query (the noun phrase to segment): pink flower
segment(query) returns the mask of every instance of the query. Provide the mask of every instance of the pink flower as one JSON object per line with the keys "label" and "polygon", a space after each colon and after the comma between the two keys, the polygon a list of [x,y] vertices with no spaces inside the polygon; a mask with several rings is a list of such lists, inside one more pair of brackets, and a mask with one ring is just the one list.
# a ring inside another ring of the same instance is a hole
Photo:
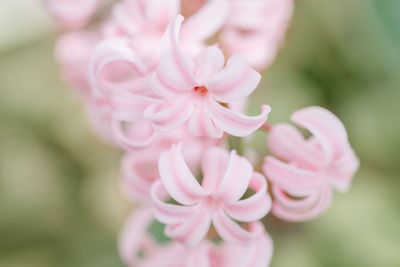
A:
{"label": "pink flower", "polygon": [[231,0],[231,5],[229,17],[227,22],[221,33],[220,42],[229,55],[239,52],[245,53],[247,58],[252,66],[259,70],[265,69],[272,63],[284,38],[293,10],[293,0],[255,0],[251,1],[245,0]]}
{"label": "pink flower", "polygon": [[[181,1],[177,0],[124,0],[114,6],[112,20],[107,23],[104,32],[108,38],[117,37],[124,37],[130,39],[132,48],[141,58],[151,66],[157,67],[159,56],[160,41],[165,31],[168,26],[180,12],[181,6]],[[228,0],[211,0],[189,18],[183,26],[183,33],[180,39],[184,45],[184,49],[191,54],[196,54],[204,47],[204,41],[212,36],[222,27],[226,20],[228,12]]]}
{"label": "pink flower", "polygon": [[222,51],[216,47],[208,47],[199,54],[195,63],[181,51],[178,43],[180,28],[184,18],[179,15],[167,30],[163,38],[160,63],[152,80],[152,87],[155,92],[168,101],[161,104],[156,103],[149,106],[144,113],[145,117],[151,120],[154,129],[161,132],[168,131],[178,127],[187,122],[189,131],[195,135],[219,138],[226,132],[235,136],[247,136],[259,128],[265,121],[271,108],[266,105],[262,106],[262,112],[259,116],[248,117],[224,107],[221,103],[228,103],[239,101],[250,95],[256,88],[260,80],[260,75],[247,64],[244,55],[238,54],[231,57],[224,69],[224,57]]}
{"label": "pink flower", "polygon": [[255,238],[245,245],[246,246],[226,243],[223,244],[220,250],[218,255],[221,260],[222,264],[215,266],[218,267],[268,267],[271,262],[273,254],[273,242],[270,236],[266,232],[262,223],[258,222],[250,223],[249,227]]}
{"label": "pink flower", "polygon": [[274,202],[272,210],[273,214],[280,218],[290,221],[300,221],[313,219],[322,213],[330,205],[332,194],[332,187],[343,193],[349,189],[351,180],[359,166],[359,161],[349,143],[346,131],[343,125],[337,117],[327,110],[320,107],[310,107],[295,112],[291,118],[293,122],[311,132],[312,137],[304,139],[300,132],[292,126],[287,124],[280,124],[273,126],[269,136],[268,145],[271,152],[276,158],[270,156],[266,158],[263,169],[267,177],[272,183]]}
{"label": "pink flower", "polygon": [[189,167],[197,173],[199,169],[201,158],[208,147],[219,145],[221,141],[217,139],[213,139],[196,137],[188,133],[186,129],[181,127],[181,128],[167,133],[159,134],[158,137],[150,147],[140,148],[127,153],[122,160],[122,180],[123,190],[130,199],[147,203],[151,203],[150,190],[151,186],[154,181],[158,180],[160,176],[158,168],[158,159],[162,152],[166,151],[174,144],[181,142],[183,143],[183,156]]}
{"label": "pink flower", "polygon": [[[271,203],[267,190],[266,180],[261,174],[253,172],[251,164],[244,158],[237,155],[233,150],[230,155],[225,150],[216,147],[208,149],[204,154],[201,167],[203,174],[202,186],[200,185],[187,166],[181,152],[181,145],[174,145],[170,150],[161,154],[159,161],[160,180],[153,184],[151,191],[155,216],[160,222],[167,224],[166,235],[191,247],[200,242],[208,233],[211,223],[222,238],[228,242],[243,244],[250,241],[255,236],[241,227],[234,221],[251,222],[261,219],[268,213]],[[245,199],[241,199],[248,188],[254,189],[255,194]],[[170,195],[180,205],[168,204],[163,201]]]}
{"label": "pink flower", "polygon": [[61,26],[68,28],[74,28],[84,26],[90,19],[97,9],[99,0],[44,0],[49,10],[54,17]]}

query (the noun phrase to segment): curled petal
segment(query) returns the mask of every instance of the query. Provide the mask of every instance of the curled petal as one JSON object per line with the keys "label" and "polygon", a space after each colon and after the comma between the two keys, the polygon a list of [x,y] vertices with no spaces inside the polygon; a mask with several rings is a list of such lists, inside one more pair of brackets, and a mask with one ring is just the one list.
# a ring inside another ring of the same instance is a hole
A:
{"label": "curled petal", "polygon": [[227,242],[234,244],[239,244],[243,245],[251,241],[256,235],[244,229],[238,224],[231,219],[225,212],[223,209],[219,209],[213,214],[212,221],[215,228],[219,235]]}
{"label": "curled petal", "polygon": [[268,156],[265,161],[263,166],[263,170],[269,180],[273,183],[280,185],[280,186],[289,189],[303,191],[303,190],[312,189],[322,185],[324,182],[323,178],[320,174],[293,166],[278,160],[272,157]]}
{"label": "curled petal", "polygon": [[195,217],[198,212],[200,208],[200,204],[189,206],[181,206],[170,204],[164,202],[168,195],[166,190],[164,186],[160,180],[158,180],[153,183],[151,190],[151,195],[153,203],[154,214],[157,219],[161,222],[167,224],[177,224],[187,220],[189,218]]}
{"label": "curled petal", "polygon": [[147,229],[154,218],[151,210],[147,207],[142,207],[135,211],[128,220],[123,229],[120,235],[119,240],[119,252],[123,261],[127,264],[133,264],[136,260],[136,256],[139,252],[144,239],[146,238]]}
{"label": "curled petal", "polygon": [[208,107],[213,119],[215,125],[219,127],[226,132],[234,136],[243,137],[249,135],[258,129],[267,119],[267,117],[271,109],[268,105],[264,105],[261,107],[262,111],[261,115],[253,116],[246,116],[226,108],[222,106],[214,101],[209,101]]}
{"label": "curled petal", "polygon": [[234,55],[228,60],[227,65],[223,70],[213,76],[210,80],[205,83],[205,85],[210,91],[214,98],[220,102],[228,103],[243,99],[250,95],[255,90],[259,83],[262,76],[250,66],[245,58],[244,54],[239,53]]}
{"label": "curled petal", "polygon": [[172,225],[168,225],[165,230],[165,234],[170,237],[184,244],[189,247],[193,247],[203,240],[209,230],[211,223],[211,216],[208,207],[201,207],[202,205],[198,208],[198,213],[192,217],[188,218],[184,222],[177,224]]}
{"label": "curled petal", "polygon": [[223,132],[220,128],[215,125],[211,117],[211,115],[208,109],[200,107],[196,107],[190,117],[188,124],[188,129],[191,134],[201,137],[220,138],[223,136]]}
{"label": "curled petal", "polygon": [[196,85],[194,74],[194,64],[192,60],[184,55],[181,50],[178,43],[180,28],[183,21],[183,16],[178,16],[170,25],[163,36],[160,59],[160,63],[152,80],[152,89],[158,94],[168,99],[173,100],[177,97],[192,90]]}
{"label": "curled petal", "polygon": [[342,154],[348,145],[348,140],[346,131],[341,121],[331,112],[321,107],[309,107],[297,111],[293,113],[291,118],[294,123],[310,131],[319,142],[326,156],[326,159],[328,163]]}
{"label": "curled petal", "polygon": [[196,68],[195,75],[196,79],[199,84],[204,84],[204,82],[210,79],[212,75],[220,71],[224,67],[225,59],[223,53],[220,49],[214,46],[209,46],[200,53],[197,58],[196,63]]}
{"label": "curled petal", "polygon": [[222,201],[228,204],[232,203],[238,200],[243,196],[247,189],[251,178],[253,173],[253,168],[249,161],[243,157],[237,155],[236,151],[232,151],[230,155],[229,162],[227,166],[225,174],[215,192],[212,194],[214,198]]}
{"label": "curled petal", "polygon": [[151,104],[156,103],[160,104],[162,102],[156,99],[150,97],[144,96],[123,90],[124,91],[119,91],[112,94],[111,99],[111,104],[113,117],[120,120],[125,121],[130,121],[128,122],[137,121],[143,119],[143,114],[146,108]]}
{"label": "curled petal", "polygon": [[307,167],[311,169],[317,168],[318,169],[325,167],[326,161],[324,156],[320,149],[307,143],[303,136],[296,128],[291,125],[284,123],[274,125],[269,133],[268,140],[268,147],[271,153],[278,158],[283,160],[287,162],[294,162],[298,163],[302,166]]}
{"label": "curled petal", "polygon": [[271,199],[267,192],[267,184],[265,179],[262,175],[258,173],[254,173],[250,181],[250,188],[255,189],[255,194],[250,197],[225,206],[225,209],[228,215],[234,219],[243,222],[250,222],[259,220],[268,214],[271,207]]}
{"label": "curled petal", "polygon": [[229,5],[228,0],[209,0],[201,9],[187,19],[185,23],[182,28],[182,32],[185,39],[192,40],[199,42],[204,42],[218,32],[219,30],[227,20],[229,13]]}
{"label": "curled petal", "polygon": [[332,198],[332,191],[329,186],[325,186],[315,190],[314,192],[304,198],[299,200],[291,198],[290,196],[286,194],[278,187],[274,185],[273,189],[273,193],[276,200],[272,207],[272,213],[277,217],[284,220],[288,221],[297,222],[306,221],[314,219],[324,212],[329,206],[331,202]]}
{"label": "curled petal", "polygon": [[151,105],[145,110],[143,115],[147,119],[151,121],[151,124],[154,129],[159,132],[167,132],[173,130],[177,128],[186,122],[193,113],[194,107],[191,101],[187,97],[183,97],[183,98],[175,100],[174,102],[155,103]]}
{"label": "curled petal", "polygon": [[144,147],[149,145],[156,140],[157,134],[151,127],[148,122],[144,121],[139,121],[129,124],[128,130],[124,129],[122,121],[117,119],[113,119],[111,123],[112,131],[113,136],[116,142],[125,149],[130,150],[139,148]]}
{"label": "curled petal", "polygon": [[203,177],[202,186],[206,192],[211,193],[216,191],[221,182],[225,175],[230,157],[228,152],[223,149],[216,147],[212,147],[205,151],[202,159],[201,166]]}
{"label": "curled petal", "polygon": [[147,20],[155,26],[160,29],[164,29],[174,20],[176,16],[179,12],[180,6],[180,0],[171,0],[167,1],[163,0],[146,0],[146,8],[145,13]]}
{"label": "curled petal", "polygon": [[198,202],[202,197],[206,196],[206,194],[194,176],[193,176],[184,159],[181,152],[181,144],[177,145],[173,145],[170,150],[162,153],[159,159],[159,169],[161,180],[166,188],[171,197],[180,203],[186,205],[192,205]]}
{"label": "curled petal", "polygon": [[116,40],[106,41],[98,45],[93,54],[90,64],[89,78],[95,93],[95,94],[108,95],[114,90],[119,88],[118,82],[121,72],[125,74],[129,73],[132,78],[144,77],[147,73],[147,68],[133,50],[128,47],[124,40]]}

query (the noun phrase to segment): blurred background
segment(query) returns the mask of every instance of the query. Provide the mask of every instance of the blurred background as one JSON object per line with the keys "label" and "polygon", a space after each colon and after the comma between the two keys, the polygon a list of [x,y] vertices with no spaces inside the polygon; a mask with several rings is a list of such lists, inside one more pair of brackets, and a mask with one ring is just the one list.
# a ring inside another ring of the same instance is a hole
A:
{"label": "blurred background", "polygon": [[[301,224],[281,224],[268,217],[269,230],[275,242],[275,254],[271,267],[333,267],[337,266],[388,267],[400,266],[400,8],[400,0],[297,0],[295,14],[284,46],[281,50],[274,65],[264,73],[263,81],[253,99],[255,104],[266,103],[272,105],[271,122],[287,120],[292,111],[310,105],[321,105],[335,112],[345,123],[353,146],[361,160],[361,168],[355,178],[350,192],[344,195],[337,194],[329,211],[315,221]],[[101,142],[89,127],[80,100],[61,80],[52,54],[57,32],[38,0],[0,0],[0,267],[123,267],[117,254],[116,243],[118,232],[131,207],[119,193],[117,182],[120,152]],[[261,148],[267,136],[263,133],[258,133],[255,140]]]}

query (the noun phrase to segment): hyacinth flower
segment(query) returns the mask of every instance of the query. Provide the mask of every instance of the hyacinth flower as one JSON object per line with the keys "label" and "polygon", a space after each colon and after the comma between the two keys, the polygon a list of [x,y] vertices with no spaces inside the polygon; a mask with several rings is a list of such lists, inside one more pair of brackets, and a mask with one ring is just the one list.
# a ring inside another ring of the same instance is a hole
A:
{"label": "hyacinth flower", "polygon": [[67,28],[74,28],[81,27],[88,23],[91,17],[96,11],[99,4],[99,0],[44,0],[45,3],[50,13],[61,26]]}
{"label": "hyacinth flower", "polygon": [[122,190],[129,199],[134,201],[148,204],[151,202],[150,189],[153,182],[159,179],[158,160],[161,153],[169,149],[174,144],[181,142],[183,145],[182,154],[190,169],[197,173],[199,170],[201,158],[206,150],[210,147],[220,145],[221,141],[222,140],[198,137],[189,134],[185,128],[181,127],[182,128],[166,133],[160,134],[157,141],[149,147],[139,148],[132,150],[124,155],[121,166],[122,166],[122,177],[121,182],[122,186]]}
{"label": "hyacinth flower", "polygon": [[[114,6],[112,13],[112,18],[105,24],[104,31],[106,38],[126,38],[130,40],[132,49],[149,65],[155,67],[158,65],[159,55],[159,43],[165,31],[169,25],[186,5],[183,5],[180,0],[124,0]],[[191,54],[196,54],[204,47],[204,43],[207,39],[212,37],[224,24],[227,18],[229,8],[228,4],[228,0],[210,0],[188,18],[183,26],[181,39],[185,51]]]}
{"label": "hyacinth flower", "polygon": [[349,189],[352,178],[359,166],[359,161],[349,143],[346,131],[341,121],[329,111],[320,107],[308,107],[293,113],[291,118],[294,123],[310,132],[312,137],[305,139],[299,131],[289,124],[279,124],[272,127],[268,140],[268,146],[273,156],[266,157],[263,169],[267,177],[271,181],[274,200],[272,212],[277,217],[290,221],[301,221],[314,219],[328,208],[331,202],[333,188],[340,192],[345,192]]}
{"label": "hyacinth flower", "polygon": [[225,243],[217,245],[206,239],[192,248],[188,248],[177,242],[171,241],[160,245],[153,237],[148,235],[147,232],[154,219],[151,210],[147,207],[142,207],[135,211],[130,217],[126,223],[120,235],[119,242],[119,249],[122,260],[129,266],[136,267],[268,267],[272,258],[273,248],[273,244],[269,235],[265,232],[264,227],[261,223],[257,222],[249,224],[249,230],[255,238],[244,246]]}
{"label": "hyacinth flower", "polygon": [[178,43],[181,25],[184,17],[178,16],[165,32],[162,43],[160,63],[152,79],[152,87],[155,93],[167,101],[163,103],[153,103],[146,109],[144,116],[150,120],[154,129],[160,132],[165,132],[179,127],[187,122],[187,126],[190,132],[197,136],[205,136],[215,138],[221,138],[224,132],[236,136],[247,136],[259,128],[265,121],[270,110],[270,106],[262,105],[262,114],[252,117],[243,115],[227,108],[222,103],[228,104],[247,98],[256,88],[260,80],[260,75],[249,66],[243,54],[237,54],[231,57],[224,68],[224,57],[222,51],[214,46],[208,47],[199,54],[195,62],[189,57],[183,53]]}
{"label": "hyacinth flower", "polygon": [[[229,153],[223,149],[216,147],[208,149],[204,154],[201,165],[203,176],[202,184],[200,185],[188,167],[182,155],[181,144],[172,146],[170,150],[162,153],[159,159],[159,165],[160,179],[153,184],[151,191],[155,216],[159,221],[166,224],[165,234],[170,237],[185,244],[190,247],[199,243],[208,233],[212,223],[218,233],[225,241],[236,244],[244,244],[254,238],[253,234],[240,226],[234,220],[242,222],[254,222],[264,217],[269,211],[272,202],[267,192],[267,186],[265,178],[260,174],[253,171],[252,165],[244,158],[237,155],[235,151]],[[249,187],[256,192],[246,199],[241,199]],[[169,204],[164,201],[169,194],[179,205]]]}
{"label": "hyacinth flower", "polygon": [[245,53],[248,60],[253,67],[259,70],[267,68],[274,60],[286,33],[293,10],[293,0],[255,0],[251,1],[245,0],[230,0],[230,13],[228,19],[221,32],[219,40],[226,52],[230,55],[239,52]]}

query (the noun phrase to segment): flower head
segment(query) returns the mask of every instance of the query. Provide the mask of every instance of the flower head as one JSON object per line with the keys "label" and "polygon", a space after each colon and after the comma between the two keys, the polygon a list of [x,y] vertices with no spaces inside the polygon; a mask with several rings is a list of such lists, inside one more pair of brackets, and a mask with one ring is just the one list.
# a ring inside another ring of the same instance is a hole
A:
{"label": "flower head", "polygon": [[[261,174],[253,172],[251,164],[244,158],[239,156],[233,151],[229,154],[221,148],[210,148],[204,154],[202,162],[203,181],[200,185],[187,166],[181,152],[181,145],[174,145],[170,150],[161,154],[159,161],[160,180],[155,182],[152,187],[151,193],[156,218],[163,223],[167,224],[166,235],[187,245],[192,246],[200,242],[207,234],[212,223],[219,235],[228,242],[243,244],[254,238],[253,234],[240,227],[234,220],[242,222],[254,222],[264,217],[270,209],[271,201],[267,191],[267,185],[265,179]],[[168,204],[163,202],[169,194],[180,205]],[[249,187],[256,192],[248,198],[241,199]]]}
{"label": "flower head", "polygon": [[166,103],[150,105],[144,114],[152,123],[153,128],[157,131],[168,131],[178,127],[187,122],[189,131],[195,135],[216,138],[221,138],[224,132],[237,136],[247,136],[260,127],[265,121],[271,108],[266,105],[262,106],[262,112],[259,116],[249,117],[233,111],[225,107],[222,103],[227,104],[247,98],[256,88],[260,80],[260,75],[249,66],[243,54],[237,54],[231,57],[224,68],[225,59],[222,51],[213,45],[203,50],[198,56],[195,62],[182,52],[178,43],[180,27],[184,17],[178,16],[166,31],[163,39],[160,63],[152,79],[152,88],[159,96],[166,100]]}
{"label": "flower head", "polygon": [[299,221],[313,219],[324,211],[330,205],[332,194],[332,188],[342,192],[348,190],[351,180],[359,165],[359,161],[349,143],[344,126],[336,116],[327,110],[320,107],[310,107],[295,112],[292,116],[292,121],[311,132],[312,137],[304,139],[300,132],[290,125],[286,124],[280,124],[273,126],[269,136],[268,145],[271,152],[275,157],[267,157],[264,164],[263,169],[268,179],[272,182],[275,201],[272,210],[273,214],[283,219],[293,221]]}

